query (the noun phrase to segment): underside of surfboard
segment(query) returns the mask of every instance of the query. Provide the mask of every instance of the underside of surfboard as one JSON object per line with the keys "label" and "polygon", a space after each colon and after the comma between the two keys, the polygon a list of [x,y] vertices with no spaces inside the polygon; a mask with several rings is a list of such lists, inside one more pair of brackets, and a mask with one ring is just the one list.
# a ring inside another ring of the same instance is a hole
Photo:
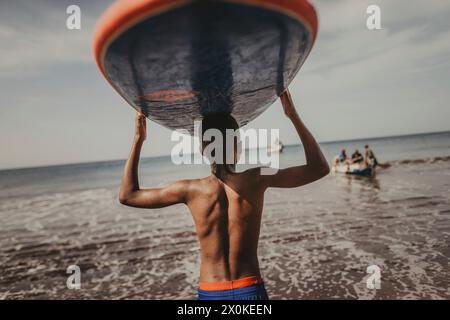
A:
{"label": "underside of surfboard", "polygon": [[317,34],[317,18],[314,8],[305,0],[134,0],[120,0],[107,10],[99,22],[95,33],[93,47],[96,61],[101,71],[108,81],[131,106],[141,111],[150,119],[170,129],[186,129],[192,133],[194,122],[211,113],[231,113],[241,127],[255,118],[272,104],[293,79],[309,54]]}

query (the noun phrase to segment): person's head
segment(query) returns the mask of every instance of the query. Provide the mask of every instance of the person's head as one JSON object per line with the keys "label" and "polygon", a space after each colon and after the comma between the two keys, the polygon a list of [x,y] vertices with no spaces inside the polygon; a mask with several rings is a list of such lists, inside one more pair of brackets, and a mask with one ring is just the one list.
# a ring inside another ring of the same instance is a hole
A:
{"label": "person's head", "polygon": [[239,126],[235,119],[228,113],[217,113],[206,115],[202,121],[202,127],[201,148],[202,154],[209,158],[210,158],[212,173],[219,176],[233,172],[234,167],[238,160],[240,152],[239,130],[237,130]]}
{"label": "person's head", "polygon": [[356,148],[354,153],[356,154],[359,154],[359,150],[357,149]]}
{"label": "person's head", "polygon": [[344,149],[341,149],[341,154],[345,155],[346,153],[346,149],[342,148]]}
{"label": "person's head", "polygon": [[366,144],[365,147],[365,149],[369,149],[369,145]]}

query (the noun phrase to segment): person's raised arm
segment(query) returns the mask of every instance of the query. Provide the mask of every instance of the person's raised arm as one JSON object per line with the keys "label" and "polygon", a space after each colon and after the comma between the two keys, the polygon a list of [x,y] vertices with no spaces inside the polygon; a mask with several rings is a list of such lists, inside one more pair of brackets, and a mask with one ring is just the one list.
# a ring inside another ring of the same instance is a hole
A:
{"label": "person's raised arm", "polygon": [[313,136],[302,122],[294,106],[288,89],[286,89],[280,97],[285,114],[292,122],[296,130],[303,145],[307,164],[279,170],[276,174],[272,175],[262,176],[266,187],[292,188],[304,185],[319,179],[328,174],[330,170],[327,161],[322,152],[318,144]]}
{"label": "person's raised arm", "polygon": [[186,195],[189,182],[186,180],[179,181],[164,188],[140,189],[138,175],[138,168],[141,149],[147,133],[146,126],[146,117],[142,114],[137,112],[135,122],[135,136],[129,157],[126,162],[120,187],[119,200],[122,204],[134,207],[149,208],[160,208],[174,204],[186,202]]}

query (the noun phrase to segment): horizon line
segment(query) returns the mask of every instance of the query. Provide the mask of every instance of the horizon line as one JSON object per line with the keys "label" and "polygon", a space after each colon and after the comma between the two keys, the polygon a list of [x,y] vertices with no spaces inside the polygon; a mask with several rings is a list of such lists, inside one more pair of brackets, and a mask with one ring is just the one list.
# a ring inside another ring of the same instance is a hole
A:
{"label": "horizon line", "polygon": [[[20,170],[33,169],[54,167],[58,167],[76,165],[92,164],[106,162],[123,161],[127,158],[121,158],[119,159],[109,159],[89,161],[74,162],[60,163],[41,165],[34,165],[22,167],[0,168],[0,172],[9,171]],[[329,140],[317,142],[320,144],[329,144],[341,142],[352,142],[366,140],[377,140],[389,138],[404,137],[416,136],[421,135],[430,135],[437,134],[450,133],[450,130],[443,131],[439,131],[423,132],[406,134],[402,134],[382,136],[369,137],[357,138],[344,139],[340,140]],[[162,155],[159,155],[143,157],[140,159],[151,159],[162,158],[170,156],[170,154],[166,154]],[[292,144],[282,144],[286,147],[291,147],[295,146],[302,145],[301,143],[294,143]]]}

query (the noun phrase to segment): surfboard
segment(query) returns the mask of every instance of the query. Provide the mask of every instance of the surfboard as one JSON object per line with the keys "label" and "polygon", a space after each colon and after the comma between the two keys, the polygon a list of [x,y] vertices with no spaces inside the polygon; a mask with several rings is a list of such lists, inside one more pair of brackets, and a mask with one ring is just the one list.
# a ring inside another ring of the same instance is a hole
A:
{"label": "surfboard", "polygon": [[194,122],[211,113],[231,113],[241,127],[266,110],[292,81],[310,53],[317,34],[318,22],[314,7],[305,0],[118,0],[100,18],[94,34],[93,49],[95,60],[101,72],[114,89],[134,108],[142,112],[150,119],[170,129],[186,129],[192,133]]}

